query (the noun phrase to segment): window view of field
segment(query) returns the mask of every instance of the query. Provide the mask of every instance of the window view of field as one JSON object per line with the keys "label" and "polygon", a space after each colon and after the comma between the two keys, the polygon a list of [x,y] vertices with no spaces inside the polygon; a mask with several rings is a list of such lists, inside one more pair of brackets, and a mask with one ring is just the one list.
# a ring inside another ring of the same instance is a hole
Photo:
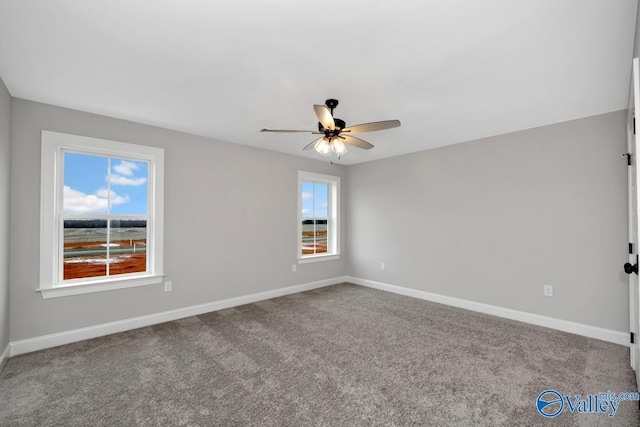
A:
{"label": "window view of field", "polygon": [[63,161],[64,184],[63,189],[62,214],[64,227],[63,231],[62,276],[63,280],[112,276],[131,273],[147,272],[147,228],[149,195],[148,194],[148,175],[149,165],[147,161],[110,157],[70,151],[65,151]]}
{"label": "window view of field", "polygon": [[301,243],[301,251],[302,255],[308,255],[328,253],[328,204],[329,184],[319,182],[303,181],[301,191],[302,199],[301,214],[302,220]]}
{"label": "window view of field", "polygon": [[130,273],[145,272],[147,268],[146,250],[147,246],[147,220],[133,220],[73,219],[75,220],[64,220],[63,280],[107,276]]}
{"label": "window view of field", "polygon": [[327,252],[327,220],[302,220],[302,254],[305,255],[325,253]]}

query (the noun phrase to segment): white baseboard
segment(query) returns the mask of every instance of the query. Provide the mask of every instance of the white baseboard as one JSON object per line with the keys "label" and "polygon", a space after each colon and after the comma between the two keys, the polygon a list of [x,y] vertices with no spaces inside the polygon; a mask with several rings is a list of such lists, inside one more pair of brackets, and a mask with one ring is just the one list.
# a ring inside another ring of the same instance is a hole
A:
{"label": "white baseboard", "polygon": [[605,329],[573,322],[491,305],[427,292],[349,276],[345,276],[258,293],[174,310],[58,333],[18,341],[10,342],[6,349],[0,354],[0,373],[9,357],[93,338],[130,330],[233,307],[346,282],[438,303],[554,329],[629,347],[629,337],[627,333]]}
{"label": "white baseboard", "polygon": [[0,355],[0,372],[1,374],[3,370],[7,363],[10,356],[10,351],[11,347],[10,342]]}
{"label": "white baseboard", "polygon": [[345,280],[350,283],[425,300],[509,319],[558,330],[605,341],[629,347],[629,334],[627,333],[592,326],[530,313],[447,296],[422,291],[349,276]]}
{"label": "white baseboard", "polygon": [[210,312],[252,303],[273,298],[320,288],[345,282],[347,277],[334,278],[258,293],[174,310],[93,326],[17,341],[11,342],[8,348],[3,354],[8,353],[13,356],[53,347],[107,335],[153,325]]}

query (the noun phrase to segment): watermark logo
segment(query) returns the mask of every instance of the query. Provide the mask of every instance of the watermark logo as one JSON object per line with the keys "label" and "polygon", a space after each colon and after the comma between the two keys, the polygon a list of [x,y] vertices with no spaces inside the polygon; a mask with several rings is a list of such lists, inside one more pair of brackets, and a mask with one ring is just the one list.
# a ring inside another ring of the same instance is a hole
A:
{"label": "watermark logo", "polygon": [[564,401],[562,395],[554,390],[546,390],[539,394],[536,403],[537,409],[540,414],[546,417],[551,418],[555,417],[561,413],[564,408]]}
{"label": "watermark logo", "polygon": [[629,393],[627,392],[616,394],[609,391],[596,394],[591,394],[584,396],[567,394],[563,395],[556,390],[548,389],[539,394],[536,400],[536,408],[541,415],[548,418],[553,418],[557,416],[566,408],[572,413],[587,414],[606,414],[609,418],[613,418],[618,411],[620,403],[624,401],[636,401],[640,400],[640,394],[636,392]]}

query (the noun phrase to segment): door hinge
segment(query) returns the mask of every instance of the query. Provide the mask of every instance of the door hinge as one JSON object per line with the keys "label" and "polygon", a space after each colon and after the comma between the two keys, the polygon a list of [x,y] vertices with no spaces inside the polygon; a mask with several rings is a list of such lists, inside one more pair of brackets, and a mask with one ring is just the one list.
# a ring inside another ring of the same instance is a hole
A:
{"label": "door hinge", "polygon": [[633,254],[633,245],[630,241],[628,248],[629,254]]}
{"label": "door hinge", "polygon": [[627,158],[627,165],[630,166],[632,165],[632,158],[631,160],[632,154],[630,153],[625,153],[621,156],[626,156]]}
{"label": "door hinge", "polygon": [[630,343],[633,344],[635,343],[635,336],[634,332],[630,332]]}
{"label": "door hinge", "polygon": [[633,118],[633,133],[635,136],[636,132],[636,124],[635,115]]}

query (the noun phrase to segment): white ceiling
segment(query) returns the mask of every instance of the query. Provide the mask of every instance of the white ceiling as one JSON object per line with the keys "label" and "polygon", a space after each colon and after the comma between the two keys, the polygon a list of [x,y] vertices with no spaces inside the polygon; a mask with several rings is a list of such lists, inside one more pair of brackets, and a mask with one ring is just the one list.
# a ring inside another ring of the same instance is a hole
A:
{"label": "white ceiling", "polygon": [[403,127],[360,135],[377,147],[368,151],[352,148],[338,163],[353,164],[626,108],[636,20],[637,0],[339,0],[311,2],[296,0],[0,0],[0,75],[13,96],[297,155],[321,158],[315,151],[303,152],[302,148],[315,138],[308,134],[260,134],[260,128],[315,129],[317,121],[311,106],[335,97],[341,102],[334,114],[350,124],[399,118]]}

